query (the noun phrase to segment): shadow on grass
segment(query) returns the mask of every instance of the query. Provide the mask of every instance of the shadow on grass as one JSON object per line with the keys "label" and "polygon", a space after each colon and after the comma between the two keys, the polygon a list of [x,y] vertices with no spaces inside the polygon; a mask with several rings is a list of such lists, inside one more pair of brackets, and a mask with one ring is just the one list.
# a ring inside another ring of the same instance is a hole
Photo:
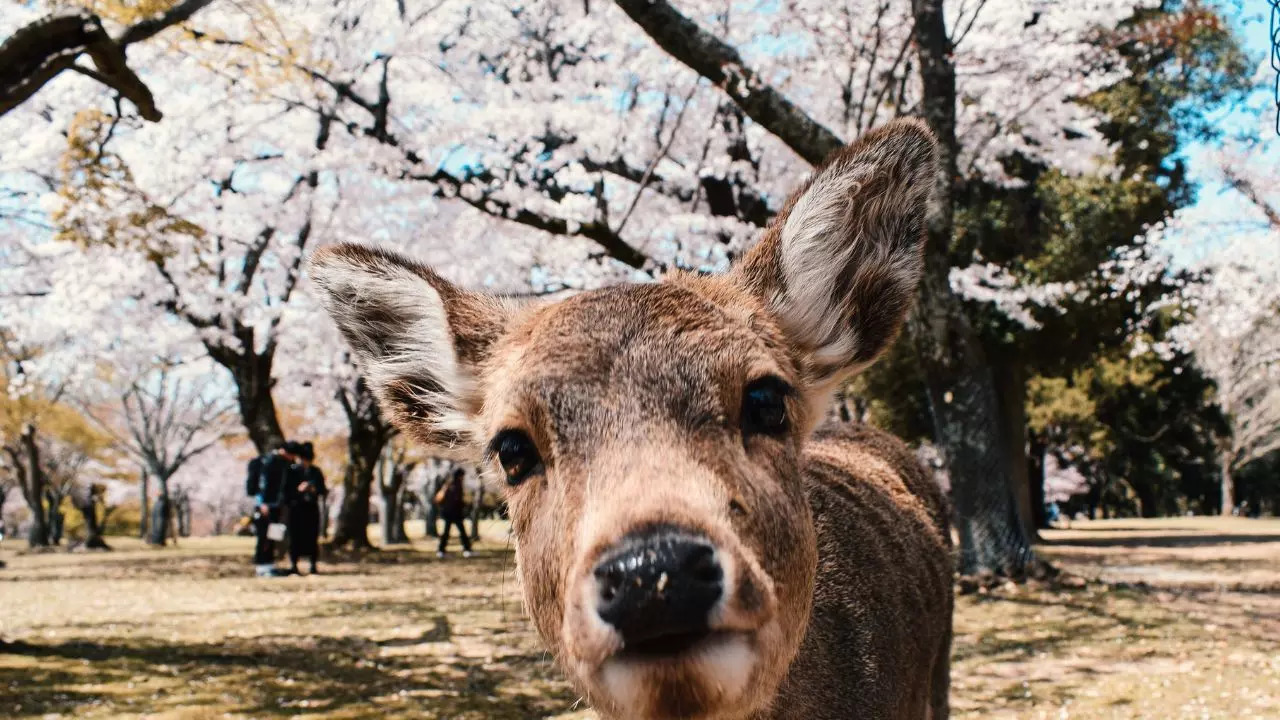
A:
{"label": "shadow on grass", "polygon": [[1166,614],[1156,617],[1142,614],[1139,607],[1126,611],[1115,608],[1107,601],[1122,598],[1131,599],[1139,603],[1156,603],[1155,598],[1140,590],[1110,590],[1104,595],[1077,593],[1051,598],[1026,595],[996,595],[979,598],[976,602],[981,605],[999,603],[1057,610],[1067,610],[1070,614],[1064,617],[1042,620],[1034,626],[1017,625],[1013,628],[980,633],[975,642],[956,648],[952,661],[961,662],[974,658],[989,660],[1008,656],[1031,658],[1041,654],[1055,654],[1066,646],[1095,643],[1098,635],[1113,634],[1118,628],[1131,638],[1144,637],[1159,638],[1164,629],[1176,623],[1176,618]]}
{"label": "shadow on grass", "polygon": [[[575,698],[542,652],[500,654],[475,663],[381,656],[379,644],[357,637],[278,637],[232,638],[220,643],[170,645],[147,641],[37,643],[23,642],[0,643],[0,653],[24,661],[0,663],[0,715],[7,717],[37,717],[106,704],[116,711],[146,712],[193,707],[256,716],[287,716],[342,710],[343,717],[363,718],[402,717],[481,718],[512,720],[541,716],[567,709]],[[448,631],[439,627],[419,641],[448,641]]]}

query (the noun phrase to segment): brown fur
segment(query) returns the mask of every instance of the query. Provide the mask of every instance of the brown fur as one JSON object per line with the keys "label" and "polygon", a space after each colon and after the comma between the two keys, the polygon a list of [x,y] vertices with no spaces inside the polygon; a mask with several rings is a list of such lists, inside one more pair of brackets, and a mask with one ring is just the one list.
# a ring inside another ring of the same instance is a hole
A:
{"label": "brown fur", "polygon": [[[536,446],[544,468],[508,492],[525,603],[541,636],[587,699],[608,718],[946,718],[951,609],[949,537],[942,494],[901,443],[868,428],[814,429],[833,384],[877,358],[899,329],[919,271],[923,209],[934,167],[932,140],[921,124],[907,120],[875,132],[842,151],[792,198],[760,243],[733,274],[712,278],[675,274],[659,284],[623,286],[590,292],[556,303],[518,308],[458,289],[413,261],[355,245],[323,249],[313,258],[312,273],[391,419],[421,441],[477,449],[504,433],[523,432]],[[708,618],[712,635],[691,651],[652,661],[621,654],[621,636],[597,616],[594,566],[630,534],[656,527],[676,527],[711,542],[724,569],[725,593]],[[742,416],[745,388],[764,377],[787,385],[786,426],[775,433],[747,432]]]}

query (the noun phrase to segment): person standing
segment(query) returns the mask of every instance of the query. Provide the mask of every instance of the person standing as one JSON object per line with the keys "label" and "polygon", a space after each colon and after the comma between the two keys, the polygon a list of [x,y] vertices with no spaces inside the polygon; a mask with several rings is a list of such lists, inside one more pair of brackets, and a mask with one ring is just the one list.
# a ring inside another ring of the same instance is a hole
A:
{"label": "person standing", "polygon": [[434,498],[444,522],[439,541],[437,557],[444,558],[451,527],[456,526],[464,550],[463,557],[471,558],[471,543],[463,523],[465,511],[463,479],[466,471],[460,467],[454,470],[452,476],[438,492]]}
{"label": "person standing", "polygon": [[298,561],[300,557],[308,557],[310,561],[310,574],[317,574],[321,499],[327,495],[327,490],[321,470],[314,463],[314,448],[311,442],[299,445],[298,462],[292,468],[287,484],[290,570],[291,574],[298,574]]}
{"label": "person standing", "polygon": [[273,452],[250,461],[246,489],[248,494],[254,498],[255,506],[252,520],[256,538],[253,560],[258,577],[271,577],[278,574],[274,566],[275,543],[269,536],[270,525],[280,522],[280,515],[284,503],[286,483],[291,467],[296,460],[297,443],[285,442]]}

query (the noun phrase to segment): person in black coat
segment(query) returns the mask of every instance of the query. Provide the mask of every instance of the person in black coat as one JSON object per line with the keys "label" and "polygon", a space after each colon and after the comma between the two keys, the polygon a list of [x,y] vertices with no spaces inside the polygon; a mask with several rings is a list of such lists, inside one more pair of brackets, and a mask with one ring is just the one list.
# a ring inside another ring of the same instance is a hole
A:
{"label": "person in black coat", "polygon": [[252,520],[256,541],[253,560],[258,576],[269,577],[277,574],[274,567],[275,543],[268,536],[268,528],[273,523],[278,523],[285,500],[287,481],[299,447],[296,443],[285,442],[273,452],[253,460],[249,463],[246,490],[255,502]]}
{"label": "person in black coat", "polygon": [[297,464],[292,467],[287,490],[288,501],[289,549],[292,573],[297,574],[299,557],[309,557],[311,575],[317,573],[318,548],[321,514],[321,499],[328,495],[322,471],[313,464],[314,450],[312,443],[308,442],[300,445]]}
{"label": "person in black coat", "polygon": [[437,556],[443,558],[447,547],[451,527],[456,526],[464,551],[464,557],[471,557],[471,547],[470,540],[463,524],[465,514],[464,491],[463,480],[466,470],[456,467],[451,477],[437,493],[435,499],[444,523],[439,542]]}

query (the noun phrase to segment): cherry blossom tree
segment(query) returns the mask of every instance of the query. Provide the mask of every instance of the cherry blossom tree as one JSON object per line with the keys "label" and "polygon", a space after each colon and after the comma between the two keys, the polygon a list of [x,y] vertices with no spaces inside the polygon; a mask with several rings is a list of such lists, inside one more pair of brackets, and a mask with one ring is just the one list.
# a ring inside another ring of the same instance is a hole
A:
{"label": "cherry blossom tree", "polygon": [[[802,0],[767,7],[731,1],[576,3],[331,1],[264,2],[211,4],[161,39],[131,46],[129,63],[167,69],[147,81],[165,106],[165,122],[150,125],[83,73],[63,73],[0,119],[0,161],[0,222],[80,248],[81,295],[125,302],[137,325],[185,333],[228,372],[245,432],[260,452],[283,440],[280,398],[319,417],[342,409],[350,437],[351,516],[339,524],[339,538],[364,536],[358,507],[367,508],[371,471],[389,436],[358,384],[303,383],[286,365],[326,361],[338,350],[306,309],[302,258],[319,243],[354,240],[406,248],[457,282],[533,296],[653,278],[673,269],[722,270],[759,234],[799,180],[832,149],[893,116],[922,114],[942,141],[945,161],[930,216],[929,270],[910,330],[928,386],[937,438],[951,468],[967,569],[1023,574],[1038,567],[1015,513],[990,366],[952,280],[952,268],[982,261],[956,248],[953,212],[966,177],[1007,188],[1023,182],[1006,163],[1014,155],[1067,174],[1112,173],[1098,111],[1078,100],[1117,81],[1126,67],[1095,34],[1158,2],[1110,0],[1069,7],[1030,0],[964,3],[895,0],[832,3]],[[91,274],[94,261],[120,270]]]}
{"label": "cherry blossom tree", "polygon": [[1212,280],[1199,290],[1195,322],[1178,330],[1177,339],[1192,349],[1197,363],[1216,384],[1216,400],[1230,422],[1231,432],[1221,443],[1219,465],[1221,476],[1221,513],[1229,516],[1235,508],[1234,473],[1280,448],[1280,280],[1275,271],[1276,256],[1270,247],[1250,263],[1248,249],[1237,246],[1210,260]]}

